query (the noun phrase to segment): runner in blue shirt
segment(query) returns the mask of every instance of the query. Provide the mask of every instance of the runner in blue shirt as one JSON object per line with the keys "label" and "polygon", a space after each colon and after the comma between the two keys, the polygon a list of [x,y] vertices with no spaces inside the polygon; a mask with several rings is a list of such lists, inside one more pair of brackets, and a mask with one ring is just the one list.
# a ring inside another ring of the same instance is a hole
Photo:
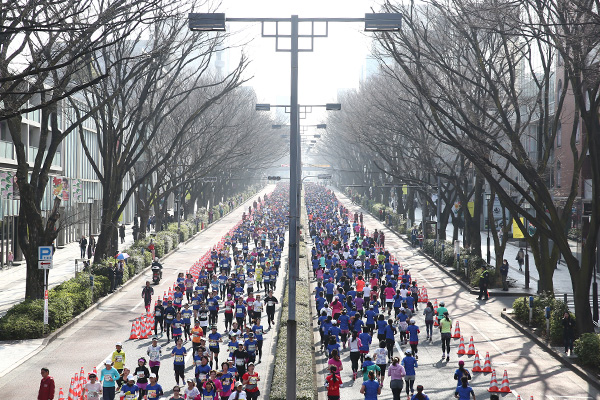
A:
{"label": "runner in blue shirt", "polygon": [[219,344],[222,340],[222,335],[216,331],[218,326],[214,325],[211,328],[211,333],[208,334],[209,345],[209,349],[212,354],[211,367],[214,361],[215,368],[219,365],[218,356],[220,351]]}
{"label": "runner in blue shirt", "polygon": [[260,319],[256,317],[255,322],[255,323],[252,328],[252,332],[253,332],[257,342],[257,348],[258,362],[260,362],[262,356],[263,336],[264,329],[262,325],[260,323]]}
{"label": "runner in blue shirt", "polygon": [[372,370],[368,372],[368,380],[364,381],[361,387],[360,393],[365,395],[364,400],[377,400],[380,393],[381,395],[381,386],[379,382],[375,377],[375,371]]}
{"label": "runner in blue shirt", "polygon": [[155,373],[151,373],[149,376],[150,383],[146,386],[146,395],[148,400],[157,400],[161,397],[160,396],[164,394],[163,390],[160,384],[157,383],[157,377]]}
{"label": "runner in blue shirt", "polygon": [[202,387],[203,383],[208,379],[211,369],[211,367],[208,362],[209,362],[208,357],[202,355],[200,364],[196,366],[194,371],[197,384],[198,387]]}
{"label": "runner in blue shirt", "polygon": [[187,302],[184,306],[184,308],[181,312],[182,319],[184,324],[184,334],[185,340],[190,340],[191,319],[193,314],[193,311],[189,309],[189,305]]}
{"label": "runner in blue shirt", "polygon": [[137,400],[139,396],[139,387],[135,383],[135,377],[132,375],[128,375],[126,383],[122,385],[121,390],[123,400]]}
{"label": "runner in blue shirt", "polygon": [[408,397],[410,391],[411,397],[414,393],[414,383],[416,375],[416,371],[415,370],[418,366],[417,362],[411,354],[412,354],[410,349],[405,352],[405,356],[401,362],[401,365],[405,368],[406,376],[405,374],[406,393]]}
{"label": "runner in blue shirt", "polygon": [[254,335],[251,331],[248,335],[248,339],[244,342],[244,345],[248,354],[248,362],[250,362],[254,363],[256,360],[256,353],[258,344],[254,337]]}
{"label": "runner in blue shirt", "polygon": [[185,357],[187,353],[186,349],[182,347],[183,343],[182,339],[178,339],[176,347],[174,347],[171,353],[172,357],[174,357],[174,367],[175,377],[177,385],[179,385],[179,378],[181,377],[183,385],[185,382],[184,372],[185,368]]}

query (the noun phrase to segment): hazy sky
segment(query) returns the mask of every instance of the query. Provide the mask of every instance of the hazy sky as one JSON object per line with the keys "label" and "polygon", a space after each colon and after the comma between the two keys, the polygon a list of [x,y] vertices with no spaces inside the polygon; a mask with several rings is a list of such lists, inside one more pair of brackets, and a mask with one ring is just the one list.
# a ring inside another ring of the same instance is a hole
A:
{"label": "hazy sky", "polygon": [[[358,87],[361,69],[370,51],[371,41],[371,34],[363,32],[363,23],[331,23],[329,27],[329,37],[315,39],[313,52],[300,53],[299,62],[299,104],[321,104],[338,101],[336,97],[338,89]],[[259,102],[275,104],[284,102],[289,104],[290,80],[290,52],[275,52],[275,38],[261,38],[260,23],[249,24],[234,22],[229,24],[229,32],[235,33],[229,45],[250,42],[243,49],[252,61],[248,73],[254,77],[248,84],[255,88]],[[216,11],[226,13],[226,17],[274,17],[289,18],[293,13],[301,17],[364,17],[365,13],[372,12],[371,7],[377,10],[377,0],[298,0],[294,1],[282,0],[223,0]],[[310,124],[325,119],[322,113],[313,112],[313,116],[307,120]],[[280,29],[289,29],[289,24],[280,25]],[[324,23],[314,29],[324,31]],[[300,25],[300,33],[309,26]],[[267,29],[274,29],[274,25],[267,25]]]}

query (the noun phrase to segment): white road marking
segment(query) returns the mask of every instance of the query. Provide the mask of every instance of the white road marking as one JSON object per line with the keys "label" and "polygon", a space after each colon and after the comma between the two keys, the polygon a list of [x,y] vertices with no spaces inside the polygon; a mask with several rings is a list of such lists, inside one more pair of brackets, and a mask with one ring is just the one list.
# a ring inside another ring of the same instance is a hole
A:
{"label": "white road marking", "polygon": [[141,305],[143,304],[144,300],[142,299],[143,300],[139,300],[141,301],[137,303],[130,311],[130,312],[134,312],[136,308],[137,308]]}
{"label": "white road marking", "polygon": [[503,355],[507,355],[489,338],[476,326],[472,323],[468,321],[466,322],[471,326],[490,344],[501,354]]}

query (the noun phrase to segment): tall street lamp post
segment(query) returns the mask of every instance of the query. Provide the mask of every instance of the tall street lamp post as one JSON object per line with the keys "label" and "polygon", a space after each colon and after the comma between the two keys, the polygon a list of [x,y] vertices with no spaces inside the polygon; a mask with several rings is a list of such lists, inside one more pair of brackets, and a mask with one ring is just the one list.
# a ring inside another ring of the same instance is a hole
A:
{"label": "tall street lamp post", "polygon": [[[401,27],[401,14],[393,13],[379,13],[365,14],[365,18],[300,18],[296,15],[286,18],[226,18],[224,13],[190,13],[189,18],[189,28],[194,31],[226,31],[226,21],[233,22],[260,22],[262,27],[261,33],[262,37],[270,37],[276,39],[276,51],[290,52],[291,58],[290,132],[290,202],[289,251],[288,262],[289,268],[288,291],[289,307],[288,311],[287,332],[286,399],[291,400],[296,399],[296,334],[297,330],[296,311],[296,283],[298,279],[299,243],[299,231],[300,205],[299,198],[301,182],[298,89],[298,58],[299,52],[313,52],[314,38],[328,36],[328,22],[364,22],[366,31],[398,31]],[[265,34],[265,23],[274,23],[276,27],[275,34]],[[299,23],[308,23],[310,27],[310,33],[299,34]],[[289,23],[291,27],[289,34],[280,33],[279,23]],[[310,47],[299,49],[299,37],[310,40]],[[325,33],[321,34],[315,33],[315,23],[325,24]],[[280,48],[280,38],[290,41],[290,48]]]}

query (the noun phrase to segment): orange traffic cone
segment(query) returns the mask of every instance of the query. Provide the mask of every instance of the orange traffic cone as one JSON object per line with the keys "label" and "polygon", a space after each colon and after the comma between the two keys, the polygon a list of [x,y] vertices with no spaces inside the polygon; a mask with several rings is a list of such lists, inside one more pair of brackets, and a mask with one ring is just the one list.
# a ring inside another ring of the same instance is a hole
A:
{"label": "orange traffic cone", "polygon": [[421,303],[423,302],[423,295],[422,290],[418,290],[418,302]]}
{"label": "orange traffic cone", "polygon": [[486,356],[485,358],[483,372],[492,372],[492,370],[489,356],[489,352],[486,352]]}
{"label": "orange traffic cone", "polygon": [[433,307],[434,309],[434,313],[437,314],[438,306],[438,304],[437,299],[434,299]]}
{"label": "orange traffic cone", "polygon": [[68,400],[75,400],[76,398],[76,396],[74,390],[74,380],[75,379],[71,378],[71,382],[70,384],[68,396]]}
{"label": "orange traffic cone", "polygon": [[478,351],[476,351],[475,356],[474,364],[473,365],[472,372],[481,372],[483,371],[480,364],[480,360],[479,356]]}
{"label": "orange traffic cone", "polygon": [[474,345],[473,336],[471,336],[467,353],[467,355],[475,355],[475,349]]}
{"label": "orange traffic cone", "polygon": [[58,400],[65,400],[64,391],[63,393],[63,388],[60,388],[59,391]]}
{"label": "orange traffic cone", "polygon": [[132,340],[132,339],[136,339],[138,338],[137,329],[137,319],[132,322],[132,326],[129,339]]}
{"label": "orange traffic cone", "polygon": [[465,348],[464,339],[461,335],[459,347],[457,353],[459,355],[465,355],[466,353]]}
{"label": "orange traffic cone", "polygon": [[435,315],[434,318],[434,326],[437,327],[439,326],[439,324],[437,315]]}
{"label": "orange traffic cone", "polygon": [[517,395],[517,400],[521,400],[521,396],[519,395]]}
{"label": "orange traffic cone", "polygon": [[456,321],[455,329],[453,334],[452,337],[453,338],[459,338],[461,337],[461,333],[459,323],[459,321]]}
{"label": "orange traffic cone", "polygon": [[138,338],[141,339],[145,339],[149,336],[146,333],[146,326],[147,328],[146,318],[142,317],[140,320],[139,328],[138,333],[139,333]]}
{"label": "orange traffic cone", "polygon": [[97,373],[97,369],[95,366],[93,369],[93,374],[97,376],[98,374]]}
{"label": "orange traffic cone", "polygon": [[488,392],[499,392],[498,384],[497,383],[495,370],[493,370],[489,388],[488,387]]}
{"label": "orange traffic cone", "polygon": [[422,285],[423,297],[423,302],[426,303],[428,302],[428,298],[427,289],[423,286]]}
{"label": "orange traffic cone", "polygon": [[509,383],[507,374],[507,370],[504,370],[503,380],[502,381],[501,386],[499,391],[503,393],[511,393],[511,391],[509,387]]}

